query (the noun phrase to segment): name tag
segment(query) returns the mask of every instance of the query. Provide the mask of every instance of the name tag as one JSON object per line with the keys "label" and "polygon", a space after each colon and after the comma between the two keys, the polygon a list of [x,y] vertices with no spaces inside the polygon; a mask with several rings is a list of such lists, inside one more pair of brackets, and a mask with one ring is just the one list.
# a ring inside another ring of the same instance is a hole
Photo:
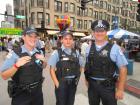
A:
{"label": "name tag", "polygon": [[68,58],[63,58],[62,60],[66,61],[70,59]]}

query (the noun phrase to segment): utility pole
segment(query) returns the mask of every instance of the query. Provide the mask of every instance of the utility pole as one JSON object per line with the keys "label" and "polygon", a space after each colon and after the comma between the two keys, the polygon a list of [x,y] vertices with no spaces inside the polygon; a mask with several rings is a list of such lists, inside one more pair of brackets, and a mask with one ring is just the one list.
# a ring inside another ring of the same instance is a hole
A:
{"label": "utility pole", "polygon": [[44,37],[46,33],[46,27],[45,29],[46,25],[46,17],[45,19],[46,13],[46,4],[45,0],[43,0],[43,11],[41,23],[41,27],[40,28],[43,35]]}
{"label": "utility pole", "polygon": [[41,29],[44,30],[45,29],[45,25],[46,21],[45,20],[45,16],[46,12],[45,11],[45,0],[43,0],[43,13],[41,23]]}
{"label": "utility pole", "polygon": [[43,0],[43,17],[44,25],[44,29],[46,26],[46,20],[45,18],[46,14],[46,10],[45,12],[46,8],[45,10],[46,6],[46,4],[45,0]]}
{"label": "utility pole", "polygon": [[28,27],[28,21],[27,14],[28,16],[27,5],[27,0],[25,0],[25,7],[24,5],[25,9],[25,13],[26,19],[25,18],[26,23],[26,27]]}

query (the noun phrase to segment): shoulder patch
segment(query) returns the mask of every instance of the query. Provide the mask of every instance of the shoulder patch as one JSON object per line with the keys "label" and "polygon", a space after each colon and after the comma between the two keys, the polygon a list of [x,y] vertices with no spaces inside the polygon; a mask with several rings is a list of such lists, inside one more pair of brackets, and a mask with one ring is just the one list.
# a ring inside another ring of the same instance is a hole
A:
{"label": "shoulder patch", "polygon": [[52,56],[54,55],[59,51],[55,50],[54,50],[51,55]]}
{"label": "shoulder patch", "polygon": [[119,54],[122,55],[123,55],[123,53],[121,49],[119,49]]}

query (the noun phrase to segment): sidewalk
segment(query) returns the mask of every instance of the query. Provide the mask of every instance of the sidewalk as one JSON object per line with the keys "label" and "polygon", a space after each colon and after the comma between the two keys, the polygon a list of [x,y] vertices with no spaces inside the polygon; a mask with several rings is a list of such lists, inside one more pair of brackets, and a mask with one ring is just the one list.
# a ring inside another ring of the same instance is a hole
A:
{"label": "sidewalk", "polygon": [[133,74],[132,75],[128,75],[127,77],[127,81],[125,89],[125,93],[124,96],[125,96],[123,100],[119,101],[119,102],[123,103],[118,105],[139,105],[140,101],[140,62],[134,62],[133,65]]}
{"label": "sidewalk", "polygon": [[131,93],[138,97],[139,99],[140,97],[140,62],[134,62],[133,69],[133,74],[132,75],[128,75],[127,79],[126,90]]}

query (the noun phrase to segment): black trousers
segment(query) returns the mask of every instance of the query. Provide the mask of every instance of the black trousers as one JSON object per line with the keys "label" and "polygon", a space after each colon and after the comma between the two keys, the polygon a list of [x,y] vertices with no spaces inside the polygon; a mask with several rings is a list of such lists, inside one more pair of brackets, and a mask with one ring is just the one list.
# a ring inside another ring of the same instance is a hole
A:
{"label": "black trousers", "polygon": [[115,98],[115,86],[106,87],[101,84],[97,83],[98,82],[91,80],[93,79],[89,79],[89,85],[88,92],[89,104],[92,105],[99,105],[100,104],[100,100],[101,100],[103,105],[117,105],[117,100]]}
{"label": "black trousers", "polygon": [[75,81],[67,81],[63,80],[58,83],[60,84],[58,88],[55,88],[56,101],[56,105],[74,105],[75,98],[76,88],[77,87],[75,83]]}
{"label": "black trousers", "polygon": [[10,105],[43,105],[43,97],[42,88],[40,87],[31,92],[25,91],[24,91],[12,98],[12,104]]}

